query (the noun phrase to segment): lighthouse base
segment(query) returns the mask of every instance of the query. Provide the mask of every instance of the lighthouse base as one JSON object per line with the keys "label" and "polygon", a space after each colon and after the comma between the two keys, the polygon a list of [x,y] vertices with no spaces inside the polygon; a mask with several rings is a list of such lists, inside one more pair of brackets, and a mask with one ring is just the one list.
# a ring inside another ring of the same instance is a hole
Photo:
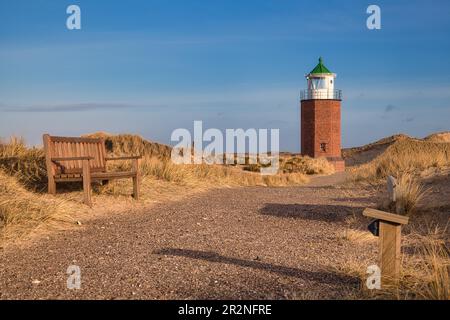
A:
{"label": "lighthouse base", "polygon": [[334,166],[335,172],[341,172],[345,171],[345,161],[340,157],[327,157],[328,162],[332,164]]}

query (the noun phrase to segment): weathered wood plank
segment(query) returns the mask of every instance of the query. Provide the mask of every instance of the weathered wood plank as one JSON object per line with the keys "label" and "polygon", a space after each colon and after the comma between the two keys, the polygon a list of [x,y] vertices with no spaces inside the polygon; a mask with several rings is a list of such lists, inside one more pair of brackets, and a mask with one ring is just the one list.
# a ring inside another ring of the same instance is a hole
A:
{"label": "weathered wood plank", "polygon": [[58,162],[63,161],[68,162],[66,161],[81,160],[91,160],[94,158],[90,156],[85,156],[83,157],[59,157],[51,158],[52,161],[56,161]]}
{"label": "weathered wood plank", "polygon": [[141,156],[123,156],[119,157],[108,157],[104,158],[108,161],[121,160],[141,159],[143,157]]}
{"label": "weathered wood plank", "polygon": [[136,200],[139,200],[140,194],[140,177],[139,160],[138,158],[133,160],[132,169],[135,174],[135,175],[133,178],[133,195]]}
{"label": "weathered wood plank", "polygon": [[[71,155],[77,156],[76,155],[76,143],[71,143],[73,142],[69,143]],[[74,160],[73,162],[72,160],[72,168],[77,168],[78,166],[78,160]]]}
{"label": "weathered wood plank", "polygon": [[55,136],[51,136],[52,141],[57,142],[68,142],[87,143],[100,143],[102,139],[96,138],[91,138],[73,137],[65,137]]}
{"label": "weathered wood plank", "polygon": [[390,213],[370,208],[366,208],[363,212],[363,215],[369,217],[395,223],[402,224],[407,224],[409,220],[409,217],[404,216]]}
{"label": "weathered wood plank", "polygon": [[84,199],[84,203],[89,206],[92,206],[91,197],[91,177],[89,160],[83,160],[83,181]]}
{"label": "weathered wood plank", "polygon": [[101,153],[101,145],[98,143],[95,145],[96,151],[98,162],[98,167],[102,167],[102,158],[104,159],[104,157],[102,157]]}
{"label": "weathered wood plank", "polygon": [[55,181],[58,182],[77,182],[82,181],[82,173],[77,173],[79,174],[56,175],[55,177]]}
{"label": "weathered wood plank", "polygon": [[382,281],[383,285],[389,284],[397,281],[400,273],[400,264],[401,232],[401,225],[384,221],[380,221],[380,254]]}
{"label": "weathered wood plank", "polygon": [[52,149],[53,147],[51,142],[50,137],[48,134],[44,134],[43,137],[44,147],[44,151],[46,159],[46,164],[48,180],[48,193],[51,194],[56,194],[56,182],[54,178],[55,172],[55,166],[53,162],[51,161]]}
{"label": "weathered wood plank", "polygon": [[[63,157],[69,157],[70,153],[68,149],[68,143],[66,142],[62,142]],[[67,169],[72,169],[72,162],[70,161],[65,161],[64,164]]]}
{"label": "weathered wood plank", "polygon": [[100,148],[100,153],[101,165],[103,169],[104,167],[106,172],[106,149],[105,140],[103,139],[100,140],[103,141],[99,144]]}
{"label": "weathered wood plank", "polygon": [[127,171],[123,172],[91,172],[91,176],[93,180],[105,180],[114,179],[127,178],[131,178],[135,176],[136,175],[134,172],[130,171]]}
{"label": "weathered wood plank", "polygon": [[[81,151],[80,143],[74,143],[75,147],[75,156],[78,157],[82,156]],[[79,160],[77,162],[77,167],[81,167],[82,166],[82,162],[83,161]]]}
{"label": "weathered wood plank", "polygon": [[93,159],[90,165],[91,165],[92,168],[98,168],[98,160],[97,162],[98,157],[96,157],[95,145],[92,143],[88,143],[89,147],[89,156],[90,154],[93,158]]}

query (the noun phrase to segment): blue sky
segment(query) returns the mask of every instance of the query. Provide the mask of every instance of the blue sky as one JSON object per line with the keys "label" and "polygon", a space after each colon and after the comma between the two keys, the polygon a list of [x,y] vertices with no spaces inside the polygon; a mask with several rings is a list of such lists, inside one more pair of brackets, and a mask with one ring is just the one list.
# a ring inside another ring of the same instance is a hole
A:
{"label": "blue sky", "polygon": [[[401,132],[420,137],[436,131],[450,130],[450,1],[368,1],[186,0],[69,1],[63,0],[0,0],[0,136],[21,135],[31,144],[40,144],[44,131],[56,135],[77,135],[97,131],[137,133],[152,140],[169,143],[171,132],[177,128],[192,129],[194,120],[203,120],[204,128],[279,128],[281,150],[299,151],[299,91],[306,86],[304,75],[316,65],[319,56],[323,56],[325,65],[337,74],[336,87],[343,90],[342,113],[343,146],[360,145],[388,135]],[[66,27],[66,7],[75,3],[81,7],[82,29],[70,31]],[[366,29],[367,6],[374,3],[381,7],[382,30]]]}

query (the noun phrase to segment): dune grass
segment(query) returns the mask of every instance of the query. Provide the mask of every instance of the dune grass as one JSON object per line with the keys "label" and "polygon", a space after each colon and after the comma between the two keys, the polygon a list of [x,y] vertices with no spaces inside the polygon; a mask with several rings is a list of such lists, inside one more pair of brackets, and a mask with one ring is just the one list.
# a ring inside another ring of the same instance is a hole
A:
{"label": "dune grass", "polygon": [[138,155],[152,157],[160,159],[169,159],[170,157],[172,148],[170,146],[146,140],[138,135],[126,134],[122,134],[114,135],[102,132],[98,132],[96,133],[84,135],[84,137],[97,138],[103,138],[105,141],[105,145],[108,153],[112,155],[120,155],[124,154],[129,155]]}
{"label": "dune grass", "polygon": [[[398,283],[383,287],[379,290],[370,290],[366,287],[367,267],[378,262],[378,256],[376,255],[369,259],[352,258],[347,260],[344,264],[336,267],[337,271],[359,277],[361,281],[360,293],[356,298],[361,299],[389,299],[404,300],[417,299],[450,300],[450,283],[449,279],[450,267],[449,235],[448,224],[444,222],[449,219],[444,214],[440,217],[436,217],[434,212],[421,212],[420,219],[413,217],[410,222],[402,231],[402,246],[401,271]],[[378,238],[366,231],[367,222],[364,218],[358,222],[354,222],[342,235],[343,240],[348,241],[364,250],[370,250],[377,254]]]}
{"label": "dune grass", "polygon": [[[215,165],[194,165],[174,164],[170,159],[171,147],[145,140],[138,136],[130,135],[109,135],[102,133],[96,133],[88,136],[104,138],[108,154],[113,156],[128,155],[141,155],[140,168],[143,177],[141,186],[143,203],[147,200],[154,202],[159,198],[166,199],[173,192],[179,194],[181,189],[197,190],[201,191],[209,188],[224,187],[253,186],[279,186],[298,185],[307,182],[308,178],[302,173],[282,173],[271,176],[264,176],[250,172],[245,172],[235,166]],[[82,196],[77,201],[66,194],[81,189],[80,183],[64,183],[58,184],[58,192],[63,192],[64,196],[53,197],[46,194],[47,186],[47,176],[44,153],[41,148],[28,148],[22,138],[11,137],[8,141],[0,141],[0,233],[8,229],[21,230],[19,234],[36,227],[41,223],[51,221],[63,220],[82,207]],[[129,198],[132,188],[131,179],[124,180],[114,180],[104,186],[99,184],[93,184],[93,196],[119,196],[123,195]],[[108,162],[108,170],[114,171],[127,170],[131,168],[131,160]]]}
{"label": "dune grass", "polygon": [[[192,185],[203,183],[219,186],[224,185],[236,186],[269,185],[286,185],[303,183],[308,180],[300,171],[293,175],[281,174],[266,177],[248,172],[243,172],[232,166],[218,165],[195,165],[173,164],[170,159],[170,147],[144,140],[138,136],[128,135],[107,136],[103,134],[93,134],[89,137],[104,137],[109,154],[114,156],[127,155],[142,155],[143,157],[140,163],[140,168],[143,175],[173,183]],[[47,176],[43,150],[39,148],[27,148],[23,139],[12,137],[9,141],[0,143],[0,169],[10,175],[15,177],[24,185],[34,191],[46,192]],[[130,161],[117,161],[108,163],[108,170],[120,170],[129,169],[131,165]]]}
{"label": "dune grass", "polygon": [[441,234],[430,232],[426,234],[421,234],[413,232],[405,237],[405,241],[412,248],[413,254],[403,254],[402,267],[399,281],[397,286],[392,286],[384,288],[379,294],[387,298],[398,299],[402,300],[407,299],[450,300],[450,283],[449,279],[450,265],[450,257],[448,248],[445,243],[446,231],[441,230]]}
{"label": "dune grass", "polygon": [[404,174],[417,174],[424,170],[431,168],[442,168],[450,166],[450,144],[425,141],[413,139],[401,139],[390,146],[382,154],[370,162],[357,167],[352,170],[352,176],[355,181],[363,181],[376,182],[386,178],[390,175],[398,177]]}
{"label": "dune grass", "polygon": [[[405,172],[397,180],[396,193],[397,197],[396,202],[387,201],[387,191],[379,205],[379,209],[398,214],[410,216],[409,223],[402,227],[402,265],[400,277],[398,284],[385,287],[380,290],[368,290],[365,285],[367,267],[375,261],[361,261],[357,259],[349,259],[342,271],[361,277],[361,293],[363,297],[371,299],[437,299],[446,300],[450,299],[450,284],[449,280],[450,264],[450,252],[449,248],[450,240],[450,225],[448,205],[434,206],[429,202],[429,196],[431,189],[425,189],[419,178]],[[344,231],[342,238],[362,247],[367,250],[367,244],[372,244],[372,249],[378,246],[378,239],[367,231],[367,220],[360,216],[359,219],[352,219],[349,223],[349,229]],[[439,191],[440,186],[434,187]]]}
{"label": "dune grass", "polygon": [[435,233],[430,233],[425,236],[418,235],[418,243],[416,247],[418,257],[407,265],[400,281],[400,287],[398,290],[398,298],[405,298],[411,293],[421,299],[446,300],[450,300],[450,283],[449,279],[450,267],[450,257],[448,248],[443,240],[435,239]]}
{"label": "dune grass", "polygon": [[40,226],[44,223],[48,225],[64,223],[73,223],[73,218],[70,216],[75,212],[79,213],[84,212],[88,209],[81,204],[73,201],[68,201],[64,198],[39,194],[25,189],[22,184],[18,182],[16,178],[10,176],[0,170],[0,242],[9,239],[17,239],[28,234]]}
{"label": "dune grass", "polygon": [[411,216],[416,212],[418,207],[425,197],[429,190],[424,187],[419,178],[415,177],[412,174],[406,173],[400,175],[396,180],[395,195],[396,193],[396,201],[392,201],[387,195],[380,205],[379,204],[379,209],[401,215]]}
{"label": "dune grass", "polygon": [[[330,174],[334,173],[334,168],[332,164],[328,162],[325,158],[312,158],[308,156],[281,156],[279,160],[280,170],[282,173],[289,174],[294,174],[292,173],[309,175],[316,174]],[[250,164],[245,166],[244,165],[244,170],[254,172],[260,172],[261,168],[261,164]]]}
{"label": "dune grass", "polygon": [[[434,185],[426,189],[423,184],[423,173],[431,171],[437,173],[446,171],[450,165],[450,143],[446,143],[448,134],[438,134],[422,140],[402,136],[398,139],[394,139],[384,152],[371,161],[351,169],[352,181],[367,183],[380,186],[386,184],[386,177],[391,175],[397,178],[396,195],[396,202],[389,201],[386,194],[379,208],[386,211],[411,217],[409,223],[402,228],[402,244],[404,249],[402,261],[402,270],[398,285],[371,291],[362,284],[362,293],[366,298],[396,299],[439,299],[446,300],[450,299],[450,287],[449,276],[450,268],[449,243],[450,237],[448,227],[449,219],[447,206],[438,207],[434,210],[427,209],[434,206],[429,201],[428,195]],[[367,276],[365,272],[367,266],[361,265],[356,261],[348,261],[347,271],[360,276],[363,284]],[[362,244],[367,242],[367,232],[352,231],[345,234],[346,239]],[[364,230],[367,226],[355,224],[353,230]],[[437,190],[441,187],[436,186]]]}
{"label": "dune grass", "polygon": [[397,214],[410,216],[415,213],[418,206],[423,199],[427,191],[423,186],[418,179],[414,179],[410,174],[402,174],[397,180],[397,184],[395,190],[396,193],[395,210],[394,212]]}
{"label": "dune grass", "polygon": [[27,148],[23,139],[15,137],[11,137],[8,141],[0,141],[0,169],[9,175],[14,177],[27,188],[28,188],[34,191],[42,191],[46,188],[47,178],[46,173],[45,158],[43,150],[39,148]]}

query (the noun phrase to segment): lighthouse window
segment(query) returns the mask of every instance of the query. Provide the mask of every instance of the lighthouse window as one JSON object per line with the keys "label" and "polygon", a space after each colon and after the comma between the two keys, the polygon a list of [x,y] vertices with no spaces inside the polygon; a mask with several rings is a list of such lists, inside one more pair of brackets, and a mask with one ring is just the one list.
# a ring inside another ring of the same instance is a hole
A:
{"label": "lighthouse window", "polygon": [[327,150],[327,143],[320,143],[320,151],[322,152],[326,152]]}
{"label": "lighthouse window", "polygon": [[310,89],[326,89],[327,87],[326,83],[325,78],[313,78],[311,81],[312,88]]}

